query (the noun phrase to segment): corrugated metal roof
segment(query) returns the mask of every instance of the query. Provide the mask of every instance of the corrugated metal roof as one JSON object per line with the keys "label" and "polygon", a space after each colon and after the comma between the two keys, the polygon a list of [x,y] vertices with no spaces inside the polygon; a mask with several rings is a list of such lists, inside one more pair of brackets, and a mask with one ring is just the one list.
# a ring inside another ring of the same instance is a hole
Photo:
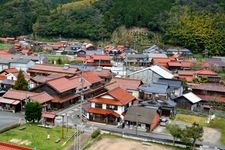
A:
{"label": "corrugated metal roof", "polygon": [[183,96],[188,100],[193,103],[196,103],[202,100],[202,99],[193,93],[191,92],[184,94]]}

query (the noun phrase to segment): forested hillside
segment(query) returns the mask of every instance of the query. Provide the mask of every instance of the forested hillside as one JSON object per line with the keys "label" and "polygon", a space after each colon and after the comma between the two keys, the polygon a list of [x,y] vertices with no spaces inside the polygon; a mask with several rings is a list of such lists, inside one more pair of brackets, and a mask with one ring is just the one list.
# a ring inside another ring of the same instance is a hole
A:
{"label": "forested hillside", "polygon": [[[15,36],[27,34],[32,34],[36,36],[51,37],[56,37],[61,36],[67,38],[88,38],[96,41],[104,39],[119,43],[126,44],[134,48],[134,45],[140,45],[135,47],[140,49],[145,47],[147,43],[152,44],[154,43],[163,45],[167,44],[186,47],[197,53],[207,53],[213,55],[225,55],[225,1],[223,0],[137,0],[2,0],[0,7],[0,18],[2,22],[0,25],[0,36]],[[137,32],[135,39],[127,34]],[[139,38],[140,35],[144,37]]]}

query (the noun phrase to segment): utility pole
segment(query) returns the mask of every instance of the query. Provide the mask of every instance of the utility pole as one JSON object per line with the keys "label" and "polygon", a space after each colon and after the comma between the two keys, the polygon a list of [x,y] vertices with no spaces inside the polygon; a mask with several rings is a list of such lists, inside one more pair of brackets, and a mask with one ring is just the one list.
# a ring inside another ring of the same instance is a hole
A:
{"label": "utility pole", "polygon": [[62,140],[64,137],[64,115],[62,115]]}

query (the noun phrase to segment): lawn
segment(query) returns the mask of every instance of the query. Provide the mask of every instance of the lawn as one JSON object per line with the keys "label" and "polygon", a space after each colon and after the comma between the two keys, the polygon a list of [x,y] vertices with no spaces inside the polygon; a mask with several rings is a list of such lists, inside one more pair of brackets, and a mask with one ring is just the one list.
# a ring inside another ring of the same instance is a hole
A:
{"label": "lawn", "polygon": [[225,145],[225,119],[220,118],[216,118],[210,122],[209,127],[216,128],[220,130],[221,132],[221,137],[220,142]]}
{"label": "lawn", "polygon": [[[32,148],[36,147],[37,149],[38,150],[61,150],[67,146],[73,141],[70,141],[64,146],[61,145],[72,135],[73,131],[74,130],[70,129],[69,128],[68,133],[66,129],[64,129],[64,139],[62,139],[59,143],[55,143],[55,141],[59,138],[61,138],[61,127],[56,127],[51,129],[39,127],[36,125],[32,125],[28,124],[23,126],[27,127],[23,130],[19,130],[19,128],[16,128],[3,133],[0,136],[0,141],[3,141],[12,142],[16,144],[27,146]],[[48,141],[47,137],[48,133],[50,135],[50,139]]]}
{"label": "lawn", "polygon": [[[69,58],[66,56],[50,55],[48,55],[48,57],[49,63],[53,63],[53,61],[57,61],[55,62],[60,65],[66,64],[70,63]],[[62,59],[61,60],[60,64],[59,64],[58,59]]]}
{"label": "lawn", "polygon": [[0,50],[5,49],[7,49],[11,48],[12,44],[8,43],[0,43]]}
{"label": "lawn", "polygon": [[189,123],[193,124],[191,123],[197,123],[203,126],[206,126],[207,125],[206,120],[206,118],[204,117],[195,116],[191,115],[179,114],[176,115],[176,120],[183,121]]}

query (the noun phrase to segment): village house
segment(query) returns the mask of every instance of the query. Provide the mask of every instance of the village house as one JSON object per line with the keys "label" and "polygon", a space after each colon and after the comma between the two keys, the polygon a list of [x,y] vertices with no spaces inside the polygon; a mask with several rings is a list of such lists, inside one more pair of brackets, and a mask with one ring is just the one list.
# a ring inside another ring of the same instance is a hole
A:
{"label": "village house", "polygon": [[139,87],[142,83],[142,81],[134,79],[124,78],[113,77],[111,81],[106,87],[107,90],[111,90],[117,87],[119,87],[123,89],[128,91],[130,93],[135,97],[138,98],[139,96],[139,91],[138,89]]}
{"label": "village house", "polygon": [[111,67],[112,66],[111,62],[111,58],[108,56],[104,54],[92,54],[94,55],[90,55],[85,57],[78,57],[75,59],[83,61],[84,64],[92,66],[100,66],[105,67],[103,66],[107,67]]}
{"label": "village house", "polygon": [[199,109],[200,107],[200,102],[202,99],[195,94],[191,92],[184,94],[181,96],[174,99],[174,100],[176,103],[177,108],[179,108],[191,110],[193,111]]}
{"label": "village house", "polygon": [[28,68],[27,72],[31,74],[29,75],[33,77],[38,75],[47,76],[51,74],[59,74],[63,75],[67,77],[69,77],[73,76],[77,73],[78,69],[73,67],[73,68],[69,66],[64,66],[50,65],[40,64],[36,64]]}
{"label": "village house", "polygon": [[225,103],[225,86],[221,84],[217,83],[203,83],[199,84],[194,84],[190,85],[191,88],[193,93],[194,93],[202,99],[205,104],[207,104],[211,105],[212,103],[223,104]]}
{"label": "village house", "polygon": [[147,54],[127,54],[125,59],[124,61],[126,64],[126,66],[146,66],[144,67],[150,66],[151,62],[150,63],[149,58]]}
{"label": "village house", "polygon": [[24,107],[27,102],[32,101],[40,103],[42,106],[44,111],[51,109],[51,101],[54,99],[50,95],[45,92],[38,93],[25,91],[15,90],[9,90],[1,97],[0,98],[0,109],[2,110],[14,112],[14,113],[19,111],[23,110]]}
{"label": "village house", "polygon": [[170,116],[174,116],[176,112],[176,104],[173,100],[169,99],[167,100],[159,100],[151,101],[153,100],[144,101],[140,102],[139,105],[141,107],[152,108],[157,109],[160,116],[160,117],[163,116],[169,117]]}
{"label": "village house", "polygon": [[145,84],[140,86],[139,89],[139,99],[140,101],[153,100],[153,101],[156,100],[166,100],[168,99],[170,94],[169,87],[167,84],[153,83],[149,83],[151,84]]}
{"label": "village house", "polygon": [[53,107],[57,109],[66,107],[74,103],[80,99],[80,94],[82,90],[83,93],[85,98],[89,98],[97,95],[105,91],[104,88],[104,81],[94,72],[88,71],[86,71],[82,73],[82,79],[80,75],[69,78],[62,77],[58,78],[54,78],[49,80],[46,80],[44,83],[37,86],[30,90],[36,92],[41,92],[45,91],[46,92],[53,97],[52,104]]}
{"label": "village house", "polygon": [[117,125],[119,125],[124,118],[124,114],[128,109],[131,105],[132,106],[135,100],[135,97],[133,96],[125,90],[119,87],[109,91],[89,100],[91,106],[84,108],[85,114],[88,120],[93,121],[110,124]]}
{"label": "village house", "polygon": [[157,82],[159,78],[163,78],[170,79],[174,78],[174,75],[167,69],[161,66],[156,65],[152,65],[154,66],[148,67],[147,68],[137,71],[133,72],[127,75],[128,78],[132,79],[136,79],[140,80],[144,83],[150,83]]}
{"label": "village house", "polygon": [[129,108],[125,115],[124,120],[124,127],[130,129],[135,129],[137,133],[137,130],[143,131],[147,132],[152,131],[156,128],[160,121],[160,117],[158,112],[157,109],[151,108],[140,107],[136,106],[133,106]]}
{"label": "village house", "polygon": [[220,78],[217,73],[211,70],[196,70],[198,71],[190,70],[178,70],[177,75],[177,76],[180,80],[184,80],[191,83],[192,81],[193,83],[193,79],[196,78],[207,77],[208,81],[206,82],[219,82]]}

